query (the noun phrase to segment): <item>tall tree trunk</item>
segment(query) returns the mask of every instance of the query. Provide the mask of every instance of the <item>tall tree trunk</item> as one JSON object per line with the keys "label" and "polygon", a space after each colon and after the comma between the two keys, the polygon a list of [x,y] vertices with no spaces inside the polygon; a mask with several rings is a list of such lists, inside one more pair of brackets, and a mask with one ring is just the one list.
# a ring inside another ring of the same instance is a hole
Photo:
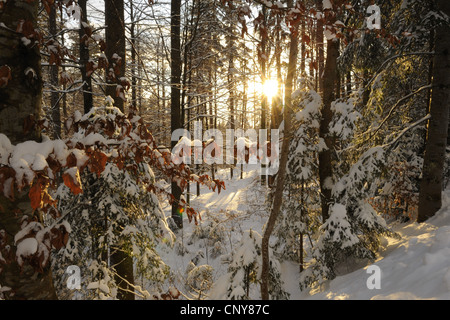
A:
{"label": "tall tree trunk", "polygon": [[[234,32],[232,16],[231,12],[227,14],[229,14],[230,24],[228,30],[228,37],[229,37],[227,46],[228,54],[228,76],[227,74],[228,79],[229,105],[229,109],[230,115],[229,113],[230,128],[232,132],[232,136],[231,138],[233,141],[229,143],[234,146],[234,131],[236,126],[235,121],[235,93],[234,64]],[[230,169],[230,178],[233,179],[233,175],[235,164],[235,160]]]}
{"label": "tall tree trunk", "polygon": [[271,129],[278,129],[280,126],[283,119],[282,108],[282,70],[281,72],[282,66],[281,60],[282,48],[282,42],[281,35],[282,31],[281,22],[281,17],[277,17],[276,47],[275,51],[276,61],[277,78],[278,86],[278,91],[275,97],[274,102],[272,108],[272,120]]}
{"label": "tall tree trunk", "polygon": [[[142,80],[143,72],[143,67],[142,65],[138,60],[137,68],[137,75],[138,79],[137,84],[137,103],[137,107],[139,111],[139,115],[142,117],[144,116],[144,106],[142,102],[143,102],[143,78]],[[139,61],[139,57],[141,56],[141,48],[140,41],[135,42],[136,54]],[[161,123],[163,123],[163,119],[161,119]],[[164,118],[161,115],[160,118]],[[164,102],[163,101],[163,105],[164,107]],[[163,76],[162,79],[164,79]],[[164,108],[162,109],[165,110]]]}
{"label": "tall tree trunk", "polygon": [[[265,30],[261,34],[261,55],[260,59],[261,75],[261,80],[263,87],[267,79],[267,73],[268,49],[267,42],[268,38],[267,31],[268,27],[266,22],[267,16],[267,10],[265,6],[263,6],[262,10],[264,22],[264,26]],[[261,107],[261,120],[260,129],[265,130],[268,126],[266,124],[267,120],[268,98],[263,92],[262,96]],[[261,184],[265,185],[267,180],[266,169],[266,164],[261,162]]]}
{"label": "tall tree trunk", "polygon": [[[305,201],[305,183],[303,177],[301,180],[301,194],[300,203],[301,207],[300,212],[300,217],[299,221],[302,223],[304,222],[305,212],[305,206],[306,208]],[[302,231],[299,236],[299,271],[302,272],[304,271],[304,251],[303,246],[304,235]]]}
{"label": "tall tree trunk", "polygon": [[[38,1],[15,0],[7,2],[5,6],[0,12],[0,23],[6,25],[0,29],[0,66],[8,66],[11,70],[12,78],[6,86],[0,87],[0,132],[8,136],[14,145],[29,140],[40,141],[40,132],[35,126],[30,130],[23,131],[24,122],[32,116],[36,121],[40,117],[42,93],[41,59],[38,46],[25,46],[22,40],[23,34],[16,32],[18,22],[22,19],[29,21],[36,27],[38,10]],[[6,294],[6,298],[23,300],[40,299],[57,299],[52,280],[52,275],[49,264],[42,272],[38,272],[26,263],[22,269],[15,261],[2,266],[0,273],[0,285],[12,289]],[[30,203],[27,190],[16,193],[15,201],[11,201],[0,194],[0,228],[7,236],[7,243],[15,254],[16,247],[14,241],[14,237],[20,229],[23,217],[32,217],[34,213]]]}
{"label": "tall tree trunk", "polygon": [[107,57],[109,64],[106,77],[106,81],[107,85],[105,94],[111,96],[114,100],[114,105],[123,112],[124,110],[124,100],[117,93],[117,86],[120,85],[120,78],[125,77],[126,51],[125,41],[124,8],[124,0],[105,0],[105,19],[106,29],[105,31],[106,47],[105,53]]}
{"label": "tall tree trunk", "polygon": [[[181,0],[172,0],[171,3],[171,79],[171,128],[172,132],[178,129],[182,128],[181,117],[180,91],[181,79],[181,26]],[[172,217],[178,228],[182,228],[183,224],[182,218],[179,214],[179,202],[182,193],[181,189],[176,182],[172,182],[171,186],[172,188],[172,193],[175,199],[174,203],[172,205]],[[172,149],[176,146],[177,141],[171,141]]]}
{"label": "tall tree trunk", "polygon": [[[282,46],[281,31],[282,33],[281,21],[281,17],[277,17],[276,32],[275,56],[276,62],[277,81],[278,85],[277,93],[272,102],[271,115],[271,122],[270,129],[279,129],[282,121],[283,121],[282,106],[283,99],[282,98],[282,73],[281,71],[282,67],[281,62]],[[270,175],[268,178],[268,183],[269,187],[273,187],[276,179],[276,175]]]}
{"label": "tall tree trunk", "polygon": [[306,70],[306,45],[305,41],[306,31],[306,25],[305,20],[302,20],[301,25],[301,52],[300,71],[300,76],[303,77],[307,74],[305,74]]}
{"label": "tall tree trunk", "polygon": [[261,283],[261,296],[262,300],[269,300],[269,271],[270,267],[269,254],[269,240],[272,233],[282,205],[287,165],[290,139],[292,134],[291,129],[292,107],[292,99],[293,85],[296,74],[296,66],[298,54],[298,23],[291,27],[290,39],[291,41],[290,46],[288,70],[285,86],[284,128],[281,155],[278,172],[275,192],[274,190],[272,209],[266,226],[262,240],[262,260]]}
{"label": "tall tree trunk", "polygon": [[[87,45],[86,33],[85,28],[81,25],[79,31],[80,45],[79,43],[80,55],[80,68],[82,77],[83,85],[83,92],[84,112],[87,113],[92,109],[93,105],[92,86],[92,82],[91,77],[87,75],[86,67],[89,60],[89,49]],[[81,18],[81,23],[87,23],[87,0],[79,0],[78,3],[82,11]]]}
{"label": "tall tree trunk", "polygon": [[[61,136],[61,120],[60,103],[60,99],[58,90],[59,80],[59,67],[56,63],[50,66],[50,76],[51,94],[51,98],[50,100],[52,113],[53,127],[53,138],[58,140]],[[53,5],[50,10],[49,19],[49,32],[52,37],[56,42],[57,30],[57,9],[55,5]]]}
{"label": "tall tree trunk", "polygon": [[[125,76],[125,67],[126,59],[124,13],[124,0],[107,0],[105,3],[105,20],[106,28],[105,32],[106,44],[106,48],[105,53],[108,59],[109,65],[107,73],[107,81],[108,85],[106,89],[106,94],[114,98],[114,105],[123,112],[124,110],[124,101],[122,97],[118,96],[117,91],[117,87],[121,82],[121,78]],[[118,298],[122,300],[134,300],[135,296],[133,292],[134,277],[132,256],[122,250],[120,240],[112,250],[110,261],[117,273],[116,282],[121,290],[118,293]]]}
{"label": "tall tree trunk", "polygon": [[[325,67],[325,63],[324,42],[324,28],[322,19],[317,19],[316,38],[316,42],[318,66],[317,74],[318,84],[318,88],[315,90],[322,93],[324,89],[324,85],[323,81],[325,77],[324,72]],[[316,0],[317,11],[323,12],[323,0]]]}
{"label": "tall tree trunk", "polygon": [[337,67],[337,61],[339,54],[339,41],[329,40],[327,43],[327,56],[326,63],[323,75],[323,97],[322,118],[320,124],[320,130],[319,135],[324,141],[327,147],[327,148],[319,153],[319,175],[321,191],[321,196],[322,218],[324,223],[329,218],[329,206],[331,198],[332,178],[332,158],[333,142],[328,129],[332,119],[331,103],[335,100],[336,94],[336,81],[338,76]]}
{"label": "tall tree trunk", "polygon": [[[423,222],[434,215],[442,206],[443,171],[444,165],[448,131],[450,95],[450,28],[447,24],[437,28],[436,32],[435,51],[435,55],[433,65],[433,86],[430,110],[431,118],[428,124],[428,132],[424,160],[424,164],[420,186],[418,216],[418,222]],[[450,16],[450,2],[447,0],[437,0],[437,9]]]}
{"label": "tall tree trunk", "polygon": [[129,0],[130,11],[131,27],[130,25],[131,48],[131,87],[132,93],[131,104],[136,111],[137,107],[137,82],[136,71],[138,63],[136,57],[137,50],[136,49],[136,26],[134,10],[134,2]]}
{"label": "tall tree trunk", "polygon": [[[65,94],[63,94],[62,101],[62,110],[64,119],[67,119],[68,115],[67,108],[67,95]],[[60,23],[63,24],[64,24],[63,10],[64,10],[62,6],[60,8]],[[63,33],[60,35],[61,39],[61,43],[64,48],[65,45],[65,37]],[[67,86],[64,82],[63,84],[63,90],[64,92],[67,88]],[[62,67],[62,72],[65,73],[66,71],[66,69],[63,65]]]}

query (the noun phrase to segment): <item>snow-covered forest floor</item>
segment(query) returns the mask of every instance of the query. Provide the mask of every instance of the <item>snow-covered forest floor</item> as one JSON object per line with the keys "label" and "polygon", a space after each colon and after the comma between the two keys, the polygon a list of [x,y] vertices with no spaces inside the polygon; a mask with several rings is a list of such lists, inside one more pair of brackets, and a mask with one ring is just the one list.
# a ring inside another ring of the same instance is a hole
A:
{"label": "snow-covered forest floor", "polygon": [[[286,261],[281,262],[282,279],[284,283],[284,290],[288,292],[291,300],[312,299],[450,299],[450,191],[445,191],[442,209],[426,223],[420,224],[413,222],[402,223],[395,221],[390,223],[391,228],[401,235],[401,239],[383,238],[378,258],[374,264],[381,270],[380,289],[368,289],[367,282],[371,275],[368,271],[369,264],[363,264],[356,269],[349,265],[355,271],[342,275],[316,289],[299,291],[299,267],[297,263]],[[256,170],[245,172],[240,180],[240,173],[237,168],[231,181],[229,170],[218,171],[216,177],[225,181],[226,189],[219,194],[202,187],[200,197],[195,196],[196,186],[191,184],[191,204],[201,215],[201,220],[197,226],[184,217],[184,229],[178,232],[175,250],[166,250],[161,247],[161,258],[169,264],[174,275],[174,285],[191,298],[215,298],[220,297],[216,290],[223,290],[224,282],[223,275],[227,273],[228,264],[242,237],[243,232],[250,229],[262,235],[264,224],[269,216],[264,204],[267,189],[261,185]],[[211,280],[215,285],[213,289],[202,291],[191,290],[192,281],[189,277],[189,272],[193,267],[192,262],[198,267],[207,265],[211,273]],[[259,284],[250,288],[250,298],[259,299]],[[170,216],[170,207],[165,205],[166,214]]]}

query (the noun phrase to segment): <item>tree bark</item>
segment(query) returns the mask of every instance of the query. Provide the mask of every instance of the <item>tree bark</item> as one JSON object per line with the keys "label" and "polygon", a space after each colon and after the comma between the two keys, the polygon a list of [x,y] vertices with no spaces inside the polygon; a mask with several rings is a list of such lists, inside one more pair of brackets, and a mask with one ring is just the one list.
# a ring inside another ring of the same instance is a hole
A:
{"label": "tree bark", "polygon": [[338,76],[337,69],[337,61],[339,54],[339,45],[338,41],[330,40],[327,43],[327,56],[326,63],[323,75],[323,97],[322,118],[320,124],[319,136],[324,140],[327,148],[319,153],[319,175],[321,191],[321,197],[322,219],[324,223],[329,218],[329,206],[331,198],[331,186],[333,170],[332,169],[332,155],[333,143],[329,133],[329,128],[332,118],[331,104],[335,100],[336,94],[336,81]]}
{"label": "tree bark", "polygon": [[[8,82],[8,86],[0,89],[0,130],[15,144],[29,140],[40,140],[40,132],[37,130],[31,130],[24,132],[23,128],[25,119],[32,117],[36,120],[39,118],[41,110],[42,86],[42,81],[40,59],[40,55],[37,46],[29,48],[24,45],[21,40],[22,34],[13,32],[16,30],[18,22],[22,19],[36,23],[36,9],[33,4],[29,4],[25,1],[8,1],[7,5],[0,16],[0,22],[4,23],[7,28],[0,28],[0,66],[7,65],[11,68],[12,79]],[[25,74],[26,69],[31,73]],[[34,70],[34,74],[30,71]]]}
{"label": "tree bark", "polygon": [[129,1],[130,11],[131,27],[130,25],[131,48],[131,87],[132,93],[131,104],[136,111],[137,109],[137,81],[136,72],[138,61],[137,63],[136,54],[137,50],[136,49],[136,23],[135,19],[136,19],[134,12],[134,5],[133,1]]}
{"label": "tree bark", "polygon": [[[84,113],[88,113],[92,109],[93,105],[92,86],[92,81],[91,77],[87,75],[86,67],[90,57],[89,49],[86,42],[82,40],[86,34],[85,29],[82,24],[79,30],[80,45],[79,43],[80,55],[80,68],[82,77],[83,85],[83,95],[84,109]],[[78,0],[78,3],[82,11],[81,18],[81,23],[87,23],[87,0]]]}
{"label": "tree bark", "polygon": [[[266,22],[267,20],[267,10],[265,6],[263,6],[262,11],[264,18],[264,24],[265,32],[261,34],[261,55],[260,59],[261,75],[261,80],[263,87],[267,79],[267,63],[269,54],[268,53],[268,47],[267,43],[268,37],[267,33],[268,27]],[[263,92],[262,96],[261,107],[261,120],[260,129],[264,131],[267,127],[266,123],[267,121],[268,98]],[[261,163],[261,173],[260,177],[261,181],[261,185],[266,185],[267,176],[265,172],[267,168],[265,163]]]}
{"label": "tree bark", "polygon": [[[228,12],[229,17],[228,38],[227,49],[228,53],[228,72],[227,79],[228,83],[229,101],[229,112],[230,112],[229,116],[230,128],[233,133],[233,135],[231,138],[233,141],[229,144],[234,146],[234,132],[236,126],[235,121],[235,96],[234,61],[234,30],[233,26],[232,13]],[[235,164],[235,160],[230,169],[230,178],[233,179],[233,175]]]}
{"label": "tree bark", "polygon": [[[433,84],[430,110],[431,118],[428,124],[427,138],[422,176],[420,187],[418,213],[418,222],[423,222],[434,215],[442,206],[443,173],[448,131],[450,92],[450,29],[448,25],[442,25],[436,29],[435,54],[433,65]],[[450,16],[450,2],[447,0],[437,0],[437,9]]]}
{"label": "tree bark", "polygon": [[[171,128],[172,132],[182,128],[181,117],[180,85],[181,83],[181,27],[180,19],[181,21],[181,0],[172,0],[171,3],[171,61]],[[181,197],[182,191],[176,182],[172,182],[171,186],[172,188],[172,195],[174,196],[175,200],[172,206],[172,218],[179,229],[183,227],[183,223],[182,216],[179,215],[179,201]],[[171,141],[172,149],[176,146],[177,141]]]}
{"label": "tree bark", "polygon": [[[124,9],[124,4],[123,0],[105,0],[105,19],[106,29],[105,31],[106,47],[105,53],[107,57],[109,64],[107,72],[106,81],[107,85],[105,94],[111,96],[114,100],[114,105],[123,112],[124,110],[124,100],[116,94],[117,86],[120,85],[120,78],[125,76],[126,52],[125,40]],[[120,57],[120,61],[114,58],[116,53]]]}
{"label": "tree bark", "polygon": [[[12,78],[7,85],[0,88],[0,132],[8,136],[12,143],[16,144],[30,140],[40,141],[40,133],[36,126],[32,126],[29,130],[24,130],[24,123],[31,119],[38,120],[40,115],[42,94],[41,58],[38,46],[34,45],[26,46],[22,40],[23,34],[16,32],[19,21],[23,19],[32,23],[35,28],[37,24],[38,1],[15,0],[7,2],[0,14],[0,22],[5,26],[0,28],[0,66],[8,66],[11,70]],[[12,288],[5,295],[7,299],[29,300],[34,299],[57,299],[49,263],[42,272],[38,272],[27,264],[21,269],[15,260],[5,265],[1,265],[0,278],[0,285]],[[14,241],[14,237],[20,229],[22,218],[34,216],[27,190],[16,193],[15,201],[11,201],[0,194],[0,228],[6,235],[6,244],[11,247],[14,259],[16,247]]]}
{"label": "tree bark", "polygon": [[[125,43],[124,0],[105,0],[105,19],[106,29],[105,33],[106,43],[106,48],[105,53],[108,59],[109,65],[107,73],[107,81],[108,85],[106,89],[106,94],[114,98],[114,105],[124,113],[124,99],[116,94],[117,86],[121,84],[121,78],[125,77],[126,49]],[[118,293],[118,298],[122,300],[134,300],[135,296],[133,292],[134,290],[132,286],[134,283],[133,262],[131,257],[127,253],[122,250],[120,240],[112,252],[110,260],[112,264],[116,268],[117,275],[115,280],[120,289]]]}
{"label": "tree bark", "polygon": [[272,209],[266,226],[262,240],[262,260],[261,283],[261,296],[262,300],[269,300],[269,272],[270,268],[269,253],[269,240],[274,228],[278,216],[280,212],[283,199],[287,163],[288,159],[290,138],[292,134],[291,130],[292,108],[292,99],[293,85],[296,74],[296,68],[298,53],[298,23],[291,27],[290,39],[291,38],[289,57],[288,71],[285,86],[284,128],[283,139],[279,169],[276,182],[276,188],[273,197]]}
{"label": "tree bark", "polygon": [[[8,287],[12,290],[5,292],[5,299],[16,300],[56,300],[57,298],[55,289],[53,284],[51,268],[49,262],[42,272],[38,272],[27,263],[21,268],[15,260],[1,265],[0,278],[0,285],[3,287]],[[7,243],[11,248],[14,256],[16,248],[14,241],[14,235],[20,231],[20,226],[24,217],[33,217],[33,210],[30,205],[30,201],[28,195],[28,189],[18,195],[17,194],[14,202],[0,194],[0,230],[5,230],[7,237]]]}
{"label": "tree bark", "polygon": [[[318,87],[315,89],[319,92],[323,92],[324,88],[324,82],[323,84],[324,74],[325,62],[324,55],[325,57],[324,50],[324,30],[323,21],[320,19],[317,20],[316,37],[316,45],[318,65],[317,75],[318,81]],[[316,4],[318,12],[323,12],[323,0],[316,0]]]}
{"label": "tree bark", "polygon": [[[60,99],[58,90],[59,80],[59,67],[56,63],[50,66],[51,99],[51,105],[53,125],[53,138],[57,139],[61,138],[61,122]],[[56,6],[52,6],[50,10],[49,19],[49,28],[50,34],[56,42],[57,30],[57,10]]]}
{"label": "tree bark", "polygon": [[276,60],[276,66],[277,74],[278,90],[277,94],[274,100],[274,103],[272,107],[272,116],[271,129],[278,129],[280,126],[283,119],[282,108],[282,70],[281,72],[282,66],[281,59],[282,47],[282,43],[281,34],[282,30],[281,25],[281,18],[277,16],[276,48],[275,50]]}

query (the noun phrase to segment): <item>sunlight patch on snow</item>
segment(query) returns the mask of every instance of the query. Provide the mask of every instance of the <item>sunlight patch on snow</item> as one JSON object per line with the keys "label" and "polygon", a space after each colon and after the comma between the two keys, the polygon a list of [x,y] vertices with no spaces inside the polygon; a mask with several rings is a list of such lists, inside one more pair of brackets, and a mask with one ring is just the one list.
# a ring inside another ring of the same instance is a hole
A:
{"label": "sunlight patch on snow", "polygon": [[[427,299],[450,299],[450,190],[444,193],[443,208],[431,219],[425,223],[395,223],[390,225],[394,231],[401,235],[402,239],[382,237],[379,255],[372,263],[381,269],[381,289],[368,289],[367,281],[371,274],[367,272],[368,265],[323,284],[319,287],[301,292],[299,288],[299,264],[287,261],[280,263],[281,276],[284,284],[284,290],[290,293],[290,299],[334,300]],[[228,285],[229,278],[225,277],[230,257],[236,252],[244,230],[250,229],[261,232],[268,217],[267,211],[259,217],[250,203],[264,201],[262,188],[256,171],[246,172],[241,180],[237,169],[233,180],[229,180],[229,169],[217,172],[216,177],[225,181],[227,189],[218,194],[202,187],[200,197],[191,197],[191,204],[203,215],[198,228],[207,228],[213,219],[217,220],[225,235],[219,243],[224,249],[221,255],[213,257],[209,254],[216,244],[210,243],[206,238],[189,241],[196,227],[186,222],[183,231],[185,252],[183,256],[167,252],[165,259],[179,275],[181,281],[187,277],[185,272],[192,260],[196,260],[199,251],[206,253],[197,261],[198,265],[211,264],[214,287],[219,288]],[[336,216],[345,216],[345,211],[338,206],[333,209]],[[191,192],[195,192],[194,183],[191,187]],[[256,297],[258,292],[250,293]],[[168,212],[170,207],[164,209]]]}
{"label": "sunlight patch on snow", "polygon": [[336,294],[331,292],[327,294],[327,299],[334,300],[345,300],[349,299],[349,295],[344,293],[345,294]]}
{"label": "sunlight patch on snow", "polygon": [[[379,300],[399,300],[434,299],[445,300],[450,299],[450,210],[448,206],[449,201],[444,201],[444,206],[435,216],[425,223],[420,224],[416,223],[398,224],[393,229],[402,236],[401,240],[386,238],[379,258],[374,264],[381,269],[381,289],[368,289],[366,282],[370,275],[366,272],[367,268],[360,269],[330,281],[318,288],[297,295],[297,299],[335,299],[366,300],[370,299]],[[448,200],[449,190],[444,198]]]}

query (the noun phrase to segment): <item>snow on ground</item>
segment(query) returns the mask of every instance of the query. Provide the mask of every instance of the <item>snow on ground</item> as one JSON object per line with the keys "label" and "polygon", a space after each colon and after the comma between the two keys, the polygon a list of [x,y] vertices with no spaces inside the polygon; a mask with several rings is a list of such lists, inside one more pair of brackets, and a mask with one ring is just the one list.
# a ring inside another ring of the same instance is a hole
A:
{"label": "snow on ground", "polygon": [[[190,188],[191,194],[191,205],[201,216],[198,227],[193,222],[189,223],[187,217],[183,217],[183,230],[176,233],[177,241],[175,250],[161,250],[161,257],[171,268],[177,276],[175,284],[179,288],[188,278],[187,272],[190,268],[189,264],[192,260],[198,266],[207,264],[213,267],[213,277],[214,281],[227,272],[228,263],[224,261],[229,261],[244,232],[251,229],[261,234],[263,225],[267,220],[268,215],[263,206],[265,199],[265,187],[261,186],[255,169],[243,173],[243,179],[240,179],[240,170],[236,169],[232,180],[230,180],[230,169],[220,170],[214,178],[224,180],[227,188],[219,194],[210,190],[206,187],[201,187],[201,195],[196,197],[196,184],[192,183]],[[218,238],[213,241],[198,235],[204,231],[210,231],[212,230]],[[167,216],[170,216],[170,205],[163,206]],[[185,251],[184,255],[180,255],[181,247]]]}
{"label": "snow on ground", "polygon": [[[403,237],[399,240],[388,238],[383,239],[379,258],[374,264],[382,272],[379,279],[380,289],[368,289],[367,281],[374,273],[368,271],[368,266],[338,277],[318,288],[301,292],[298,285],[299,267],[295,263],[283,262],[281,266],[285,288],[290,294],[291,300],[310,299],[320,300],[329,299],[348,299],[352,300],[385,299],[450,299],[450,190],[444,193],[443,209],[426,223],[420,224],[413,222],[392,225],[393,229]],[[191,260],[196,265],[210,265],[213,269],[213,282],[226,273],[228,265],[225,261],[230,257],[244,231],[251,229],[261,233],[269,214],[264,211],[265,189],[261,186],[256,170],[244,173],[242,180],[239,176],[239,170],[236,169],[233,180],[229,180],[229,169],[220,171],[215,177],[225,181],[226,189],[219,194],[202,187],[200,196],[191,195],[191,204],[203,217],[198,227],[184,219],[184,230],[177,233],[178,248],[184,248],[185,254],[181,255],[172,250],[162,253],[162,257],[176,273],[175,285],[179,287],[185,283]],[[221,235],[218,243],[198,236],[198,231],[210,227],[213,221],[214,228],[220,231]],[[213,255],[215,245],[221,249],[220,254]],[[192,183],[191,191],[194,195],[197,187]],[[166,206],[166,213],[170,214],[170,207]]]}
{"label": "snow on ground", "polygon": [[372,274],[367,272],[367,267],[339,277],[327,284],[327,288],[323,291],[311,296],[306,293],[299,294],[295,298],[322,299],[356,299],[360,300],[375,299],[399,299],[403,300],[418,299],[433,299],[446,300],[450,299],[450,193],[448,190],[444,195],[443,208],[432,218],[427,223],[419,224],[415,223],[399,224],[392,228],[402,236],[401,240],[386,238],[384,249],[380,254],[380,258],[373,264],[379,267],[381,271],[380,284],[380,289],[368,290],[367,281]]}

